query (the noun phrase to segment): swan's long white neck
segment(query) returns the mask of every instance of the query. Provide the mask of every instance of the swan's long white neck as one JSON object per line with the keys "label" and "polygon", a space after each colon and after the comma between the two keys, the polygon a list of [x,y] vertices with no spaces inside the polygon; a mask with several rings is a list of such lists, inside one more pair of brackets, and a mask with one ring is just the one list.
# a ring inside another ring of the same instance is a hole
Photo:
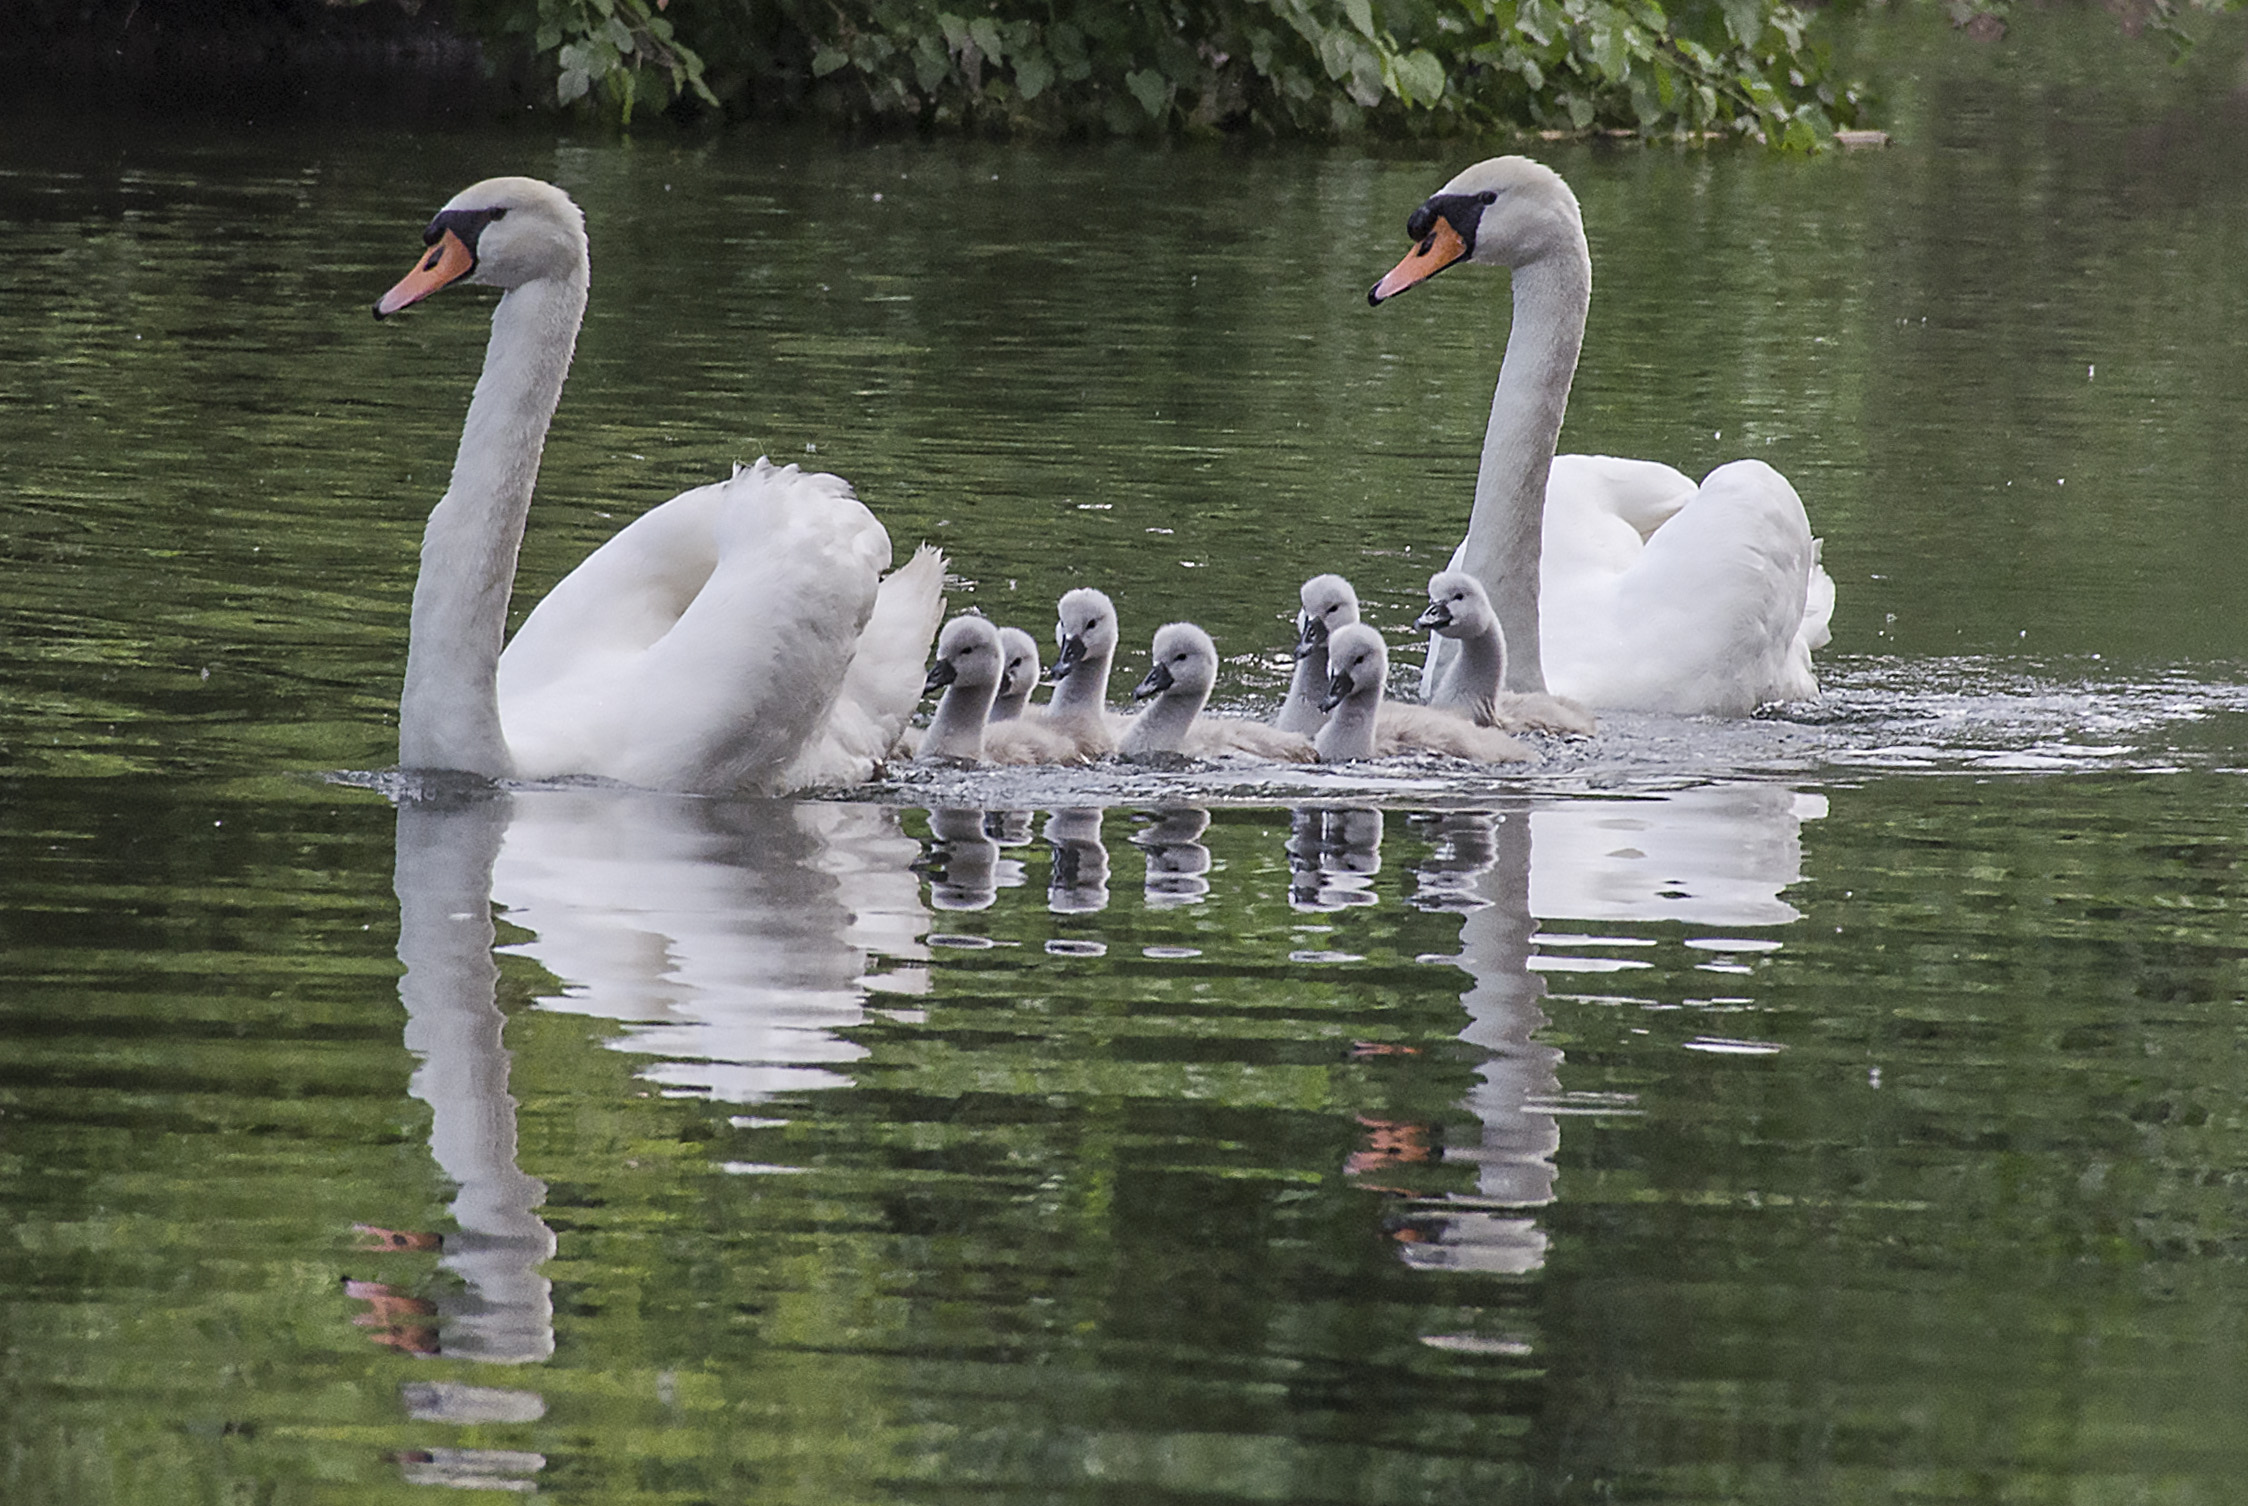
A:
{"label": "swan's long white neck", "polygon": [[1572,243],[1513,270],[1513,317],[1480,463],[1472,513],[1459,565],[1483,582],[1508,645],[1506,689],[1518,692],[1545,692],[1539,624],[1539,577],[1545,492],[1581,347],[1591,285],[1590,255],[1580,231]]}
{"label": "swan's long white neck", "polygon": [[496,678],[513,580],[546,434],[560,399],[587,298],[588,276],[582,262],[572,276],[539,278],[505,293],[494,313],[492,336],[466,419],[450,486],[429,517],[412,607],[410,646],[400,709],[400,764],[409,768],[448,768],[500,778],[513,774],[513,762],[500,722]]}

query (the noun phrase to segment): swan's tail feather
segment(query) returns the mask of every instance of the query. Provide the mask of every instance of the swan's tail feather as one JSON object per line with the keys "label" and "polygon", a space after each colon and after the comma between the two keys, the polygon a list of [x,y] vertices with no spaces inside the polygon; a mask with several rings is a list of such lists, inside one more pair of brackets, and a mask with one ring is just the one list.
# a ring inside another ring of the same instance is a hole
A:
{"label": "swan's tail feather", "polygon": [[1803,622],[1798,638],[1807,652],[1824,647],[1831,641],[1831,620],[1836,598],[1834,578],[1822,567],[1823,540],[1814,537]]}
{"label": "swan's tail feather", "polygon": [[822,731],[814,737],[788,771],[784,789],[864,781],[898,744],[921,697],[926,661],[943,612],[943,590],[947,561],[937,547],[923,543],[906,564],[883,579],[840,690]]}

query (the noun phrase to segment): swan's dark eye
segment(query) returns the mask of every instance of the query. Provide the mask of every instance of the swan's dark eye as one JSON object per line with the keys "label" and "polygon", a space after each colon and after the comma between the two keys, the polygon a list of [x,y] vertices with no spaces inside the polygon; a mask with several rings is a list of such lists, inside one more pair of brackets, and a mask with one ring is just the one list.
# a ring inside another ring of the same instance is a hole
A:
{"label": "swan's dark eye", "polygon": [[1479,201],[1486,205],[1494,203],[1499,194],[1494,190],[1487,190],[1482,192],[1477,196]]}
{"label": "swan's dark eye", "polygon": [[498,207],[489,211],[489,220],[496,221],[504,218],[508,212],[507,207]]}

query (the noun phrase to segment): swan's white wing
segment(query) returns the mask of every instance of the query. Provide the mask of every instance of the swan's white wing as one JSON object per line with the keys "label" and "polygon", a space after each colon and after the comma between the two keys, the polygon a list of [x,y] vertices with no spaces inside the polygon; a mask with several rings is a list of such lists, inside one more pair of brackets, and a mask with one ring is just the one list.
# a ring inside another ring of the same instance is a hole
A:
{"label": "swan's white wing", "polygon": [[717,562],[716,522],[731,483],[719,483],[688,491],[638,517],[616,532],[549,591],[520,626],[501,656],[497,682],[502,702],[525,696],[581,671],[588,658],[648,647],[669,632],[708,579]]}
{"label": "swan's white wing", "polygon": [[898,744],[923,693],[925,666],[942,614],[945,558],[935,547],[923,544],[907,564],[881,581],[873,611],[861,633],[840,691],[821,733],[804,749],[782,780],[783,789],[862,782]]}
{"label": "swan's white wing", "polygon": [[1817,695],[1809,654],[1814,631],[1806,615],[1822,601],[1831,605],[1831,582],[1815,569],[1815,548],[1800,499],[1785,478],[1761,461],[1746,460],[1719,467],[1706,478],[1694,498],[1650,536],[1637,564],[1605,581],[1586,575],[1562,579],[1540,601],[1548,683],[1555,692],[1597,706],[1696,714],[1745,715],[1766,703]]}
{"label": "swan's white wing", "polygon": [[[879,575],[890,559],[888,535],[840,479],[761,462],[728,481],[684,495],[640,521],[670,514],[627,549],[613,552],[638,523],[582,565],[532,615],[559,619],[524,629],[501,662],[501,712],[518,770],[527,779],[586,772],[646,786],[714,792],[779,792],[788,771],[828,721],[875,603]],[[681,601],[681,589],[706,551],[711,563],[698,589]]]}
{"label": "swan's white wing", "polygon": [[1644,541],[1692,500],[1698,490],[1694,481],[1676,468],[1660,462],[1619,457],[1556,454],[1549,476],[1545,515],[1547,527],[1554,526],[1557,510],[1609,516],[1629,525]]}

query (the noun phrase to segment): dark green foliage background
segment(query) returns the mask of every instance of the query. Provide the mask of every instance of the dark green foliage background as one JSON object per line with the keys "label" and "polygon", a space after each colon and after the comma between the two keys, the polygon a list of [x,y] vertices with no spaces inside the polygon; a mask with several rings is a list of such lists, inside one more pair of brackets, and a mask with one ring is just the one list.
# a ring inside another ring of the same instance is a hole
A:
{"label": "dark green foliage background", "polygon": [[653,0],[472,0],[463,14],[493,32],[529,33],[539,56],[553,58],[561,103],[591,98],[622,114],[687,98],[753,115],[805,113],[854,125],[978,126],[1041,133],[1443,133],[1494,126],[1566,131],[1620,130],[1649,135],[1740,134],[1806,147],[1859,118],[1861,91],[1832,81],[1806,12],[1771,0],[1686,0],[1667,10],[1655,0],[1022,0],[680,0],[659,9]]}

